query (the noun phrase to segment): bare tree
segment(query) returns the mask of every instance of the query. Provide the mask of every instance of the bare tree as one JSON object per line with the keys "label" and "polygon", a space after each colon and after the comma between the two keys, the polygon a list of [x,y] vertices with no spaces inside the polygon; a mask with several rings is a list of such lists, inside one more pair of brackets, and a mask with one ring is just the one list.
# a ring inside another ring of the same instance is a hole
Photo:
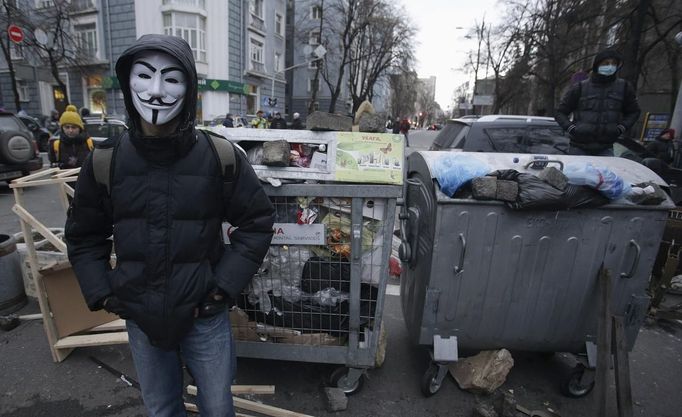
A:
{"label": "bare tree", "polygon": [[408,69],[414,63],[414,56],[412,46],[412,39],[415,35],[415,31],[405,11],[395,7],[390,3],[376,0],[376,7],[372,8],[373,14],[365,17],[367,23],[358,34],[351,46],[351,58],[348,64],[350,91],[353,102],[353,111],[354,113],[362,102],[373,98],[375,85],[379,79],[387,74],[390,69],[394,68],[402,70]]}
{"label": "bare tree", "polygon": [[0,48],[2,49],[3,55],[7,64],[10,77],[11,85],[14,96],[14,102],[17,113],[21,108],[20,98],[17,86],[16,75],[11,55],[11,41],[9,38],[9,26],[13,23],[25,20],[21,11],[16,6],[14,1],[6,0],[2,0],[2,6],[4,14],[0,15],[0,23],[3,29],[4,36],[0,36]]}
{"label": "bare tree", "polygon": [[52,6],[32,11],[33,17],[26,25],[32,34],[37,28],[45,31],[48,39],[46,43],[41,43],[33,37],[27,37],[27,46],[35,51],[38,56],[48,65],[52,76],[61,91],[66,95],[67,89],[65,84],[60,75],[60,69],[65,67],[74,68],[82,72],[82,65],[92,57],[87,56],[73,30],[70,14],[69,3],[64,1],[54,1]]}
{"label": "bare tree", "polygon": [[417,73],[413,71],[400,71],[389,76],[389,83],[391,92],[390,109],[392,115],[396,117],[402,117],[414,113],[417,100],[417,92],[418,78]]}

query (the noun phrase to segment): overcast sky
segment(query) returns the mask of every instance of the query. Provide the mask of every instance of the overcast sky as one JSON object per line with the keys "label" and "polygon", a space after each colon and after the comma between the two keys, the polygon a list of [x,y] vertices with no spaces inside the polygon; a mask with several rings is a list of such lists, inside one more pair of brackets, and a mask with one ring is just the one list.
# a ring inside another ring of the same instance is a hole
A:
{"label": "overcast sky", "polygon": [[473,74],[467,75],[462,69],[466,61],[466,51],[476,48],[476,41],[464,39],[474,25],[485,17],[486,22],[496,22],[504,8],[497,0],[401,0],[412,20],[418,27],[417,44],[415,48],[418,61],[417,69],[420,79],[436,75],[436,100],[444,111],[451,104],[452,94],[455,88],[468,80],[473,86]]}

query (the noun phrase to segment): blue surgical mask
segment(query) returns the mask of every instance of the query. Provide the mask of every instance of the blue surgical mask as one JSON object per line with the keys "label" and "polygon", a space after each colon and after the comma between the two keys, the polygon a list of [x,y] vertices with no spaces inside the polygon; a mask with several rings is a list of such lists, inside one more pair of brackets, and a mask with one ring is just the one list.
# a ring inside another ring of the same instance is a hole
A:
{"label": "blue surgical mask", "polygon": [[600,66],[599,66],[597,71],[600,75],[609,76],[615,74],[617,70],[617,66],[615,65],[602,65]]}

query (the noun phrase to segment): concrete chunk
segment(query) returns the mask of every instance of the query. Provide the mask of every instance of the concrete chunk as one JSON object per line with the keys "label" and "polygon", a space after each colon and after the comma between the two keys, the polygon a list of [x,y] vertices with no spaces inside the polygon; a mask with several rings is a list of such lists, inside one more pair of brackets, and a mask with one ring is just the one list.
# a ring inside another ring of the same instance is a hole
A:
{"label": "concrete chunk", "polygon": [[360,118],[359,123],[359,132],[368,132],[385,133],[385,122],[383,117],[377,114],[363,113]]}
{"label": "concrete chunk", "polygon": [[263,157],[262,162],[264,165],[271,166],[284,167],[289,166],[290,150],[290,144],[285,140],[279,140],[275,141],[263,142]]}
{"label": "concrete chunk", "polygon": [[306,120],[306,125],[309,130],[326,131],[352,131],[352,123],[353,119],[350,117],[317,111],[309,115]]}
{"label": "concrete chunk", "polygon": [[567,177],[558,169],[554,167],[545,167],[538,175],[539,178],[556,188],[563,191],[566,187],[568,183]]}
{"label": "concrete chunk", "polygon": [[495,199],[497,191],[497,184],[498,180],[494,177],[488,176],[484,176],[472,179],[472,194],[475,199],[480,200],[491,200]]}
{"label": "concrete chunk", "polygon": [[475,356],[459,360],[449,366],[449,372],[455,379],[461,389],[476,393],[489,394],[493,392],[505,382],[506,378],[514,363],[513,359],[509,351],[505,349],[484,351]]}
{"label": "concrete chunk", "polygon": [[516,201],[519,192],[518,183],[514,181],[502,180],[497,180],[497,185],[496,190],[495,199],[503,201],[507,201],[511,202]]}
{"label": "concrete chunk", "polygon": [[327,387],[323,389],[326,397],[326,402],[327,410],[331,412],[342,411],[347,409],[348,400],[343,390],[339,388]]}

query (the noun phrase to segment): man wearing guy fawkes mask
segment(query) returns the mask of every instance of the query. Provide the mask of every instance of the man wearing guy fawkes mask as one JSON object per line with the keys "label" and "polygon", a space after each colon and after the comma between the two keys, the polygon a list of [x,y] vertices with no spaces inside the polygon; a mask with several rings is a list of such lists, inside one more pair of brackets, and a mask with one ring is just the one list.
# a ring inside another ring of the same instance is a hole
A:
{"label": "man wearing guy fawkes mask", "polygon": [[[108,190],[95,180],[92,155],[87,159],[80,173],[66,225],[68,253],[88,306],[93,310],[104,309],[126,318],[130,344],[145,404],[151,416],[184,416],[181,357],[190,370],[199,388],[198,406],[202,416],[234,416],[230,386],[234,376],[231,330],[226,307],[229,299],[236,298],[258,269],[271,241],[274,210],[252,168],[240,152],[235,152],[235,170],[229,187],[225,185],[223,167],[210,139],[194,129],[197,91],[197,77],[192,51],[182,38],[162,35],[145,35],[125,51],[117,61],[116,68],[130,121],[130,130],[102,146],[113,147]],[[235,225],[228,248],[219,240],[222,221]],[[114,270],[109,267],[112,230],[117,258]]]}
{"label": "man wearing guy fawkes mask", "polygon": [[613,144],[622,136],[631,129],[638,119],[640,110],[634,88],[624,79],[618,78],[617,72],[622,66],[622,56],[614,49],[606,49],[595,56],[590,78],[574,84],[569,88],[561,100],[556,112],[555,119],[570,136],[569,154],[578,155],[613,156]]}

